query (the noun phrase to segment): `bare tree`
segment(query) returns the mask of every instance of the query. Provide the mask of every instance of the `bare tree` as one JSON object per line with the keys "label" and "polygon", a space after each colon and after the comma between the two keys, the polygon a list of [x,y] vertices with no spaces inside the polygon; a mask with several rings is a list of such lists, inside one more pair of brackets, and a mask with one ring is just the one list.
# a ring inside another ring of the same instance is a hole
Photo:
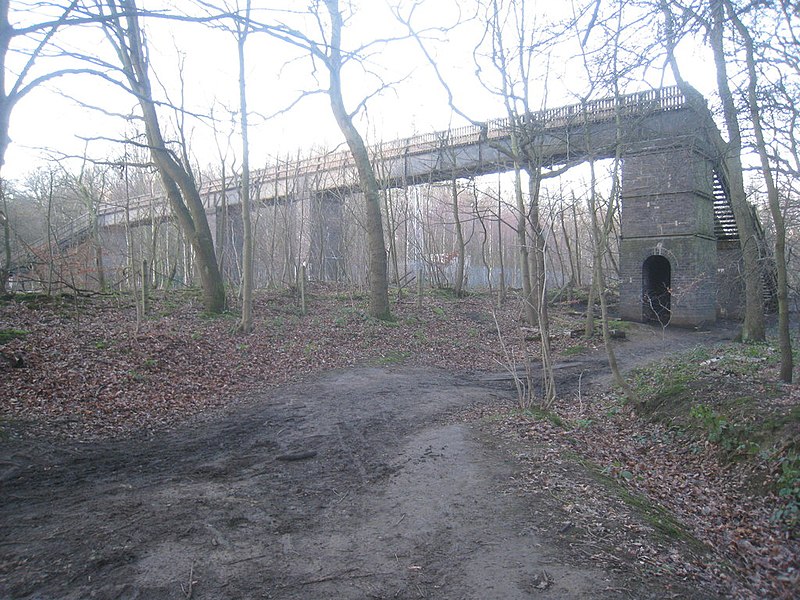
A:
{"label": "bare tree", "polygon": [[242,299],[242,314],[239,329],[244,333],[249,333],[253,327],[252,315],[254,278],[254,239],[251,214],[250,156],[247,97],[246,86],[246,68],[245,45],[250,26],[251,0],[246,0],[244,24],[238,22],[236,27],[239,82],[240,112],[240,123],[242,142],[242,173],[241,190],[243,231],[243,276]]}
{"label": "bare tree", "polygon": [[[689,6],[678,6],[666,1],[660,3],[664,21],[664,43],[666,48],[668,63],[675,79],[691,106],[707,123],[706,129],[726,176],[729,187],[731,203],[738,228],[744,263],[745,315],[741,336],[743,341],[763,341],[766,335],[765,328],[762,289],[762,272],[760,264],[759,243],[755,222],[746,198],[742,160],[743,143],[739,111],[737,107],[729,73],[728,62],[729,57],[725,47],[725,22],[723,0],[701,0]],[[723,117],[728,137],[727,142],[722,138],[704,99],[699,92],[684,79],[675,51],[681,39],[681,27],[673,11],[679,11],[686,27],[700,27],[704,32],[712,51],[716,69],[717,89],[723,108]]]}
{"label": "bare tree", "polygon": [[[41,22],[17,26],[13,26],[9,20],[11,0],[0,0],[0,169],[4,165],[6,151],[10,143],[9,129],[12,112],[17,103],[35,88],[55,78],[76,71],[72,69],[63,69],[50,72],[37,76],[31,76],[34,65],[43,55],[54,35],[70,21],[70,17],[77,5],[79,0],[59,3],[50,3],[49,7],[54,17]],[[23,64],[11,81],[7,81],[8,69],[8,54],[15,39],[23,39],[31,43]]]}
{"label": "bare tree", "polygon": [[458,200],[459,196],[459,190],[457,181],[454,177],[451,182],[452,204],[452,211],[456,240],[456,247],[457,257],[456,272],[454,284],[454,292],[456,297],[460,297],[464,294],[465,266],[465,257],[466,253],[464,236]]}
{"label": "bare tree", "polygon": [[[491,0],[486,7],[486,24],[489,41],[489,59],[499,83],[484,82],[488,89],[501,96],[507,112],[515,177],[515,193],[518,215],[517,233],[523,277],[524,300],[528,321],[539,326],[543,379],[543,405],[548,406],[556,397],[547,302],[547,288],[545,228],[542,223],[539,202],[542,179],[562,173],[564,168],[546,173],[542,169],[541,131],[526,117],[532,113],[530,87],[537,58],[543,56],[548,40],[539,38],[541,34],[523,2],[515,0]],[[527,196],[522,191],[522,170],[527,175]]]}
{"label": "bare tree", "polygon": [[[346,66],[364,59],[364,55],[377,45],[384,45],[388,40],[373,41],[353,50],[346,50],[343,41],[345,13],[337,0],[312,0],[309,9],[318,29],[319,37],[315,39],[308,33],[284,24],[260,26],[261,30],[309,53],[311,58],[324,66],[328,81],[325,89],[334,118],[345,139],[355,164],[366,207],[366,230],[368,241],[368,271],[370,295],[369,313],[374,317],[388,320],[391,316],[388,292],[387,256],[384,236],[380,189],[365,141],[355,124],[355,119],[369,98],[364,99],[353,109],[349,109],[345,100],[345,86],[343,71]],[[384,82],[379,88],[386,87]]]}
{"label": "bare tree", "polygon": [[205,309],[212,313],[222,312],[226,305],[224,288],[216,257],[212,238],[203,202],[190,166],[183,158],[170,149],[162,133],[151,84],[145,37],[139,21],[139,12],[134,0],[106,0],[104,4],[96,0],[96,6],[103,19],[103,24],[107,39],[113,48],[119,61],[118,71],[124,79],[125,86],[136,98],[140,107],[150,153],[160,175],[170,206],[194,252],[195,263],[200,275]]}
{"label": "bare tree", "polygon": [[780,379],[790,384],[792,380],[793,363],[789,319],[786,249],[786,225],[777,187],[773,173],[773,166],[769,153],[769,148],[762,123],[762,111],[760,103],[758,86],[759,78],[757,66],[756,45],[751,32],[741,19],[738,11],[731,0],[723,0],[726,14],[735,27],[744,48],[747,73],[746,85],[747,93],[747,106],[764,179],[766,185],[769,207],[775,229],[775,259],[777,274],[777,295],[779,320],[778,329],[781,358]]}
{"label": "bare tree", "polygon": [[[602,336],[609,364],[615,382],[629,399],[634,394],[621,372],[611,340],[608,305],[608,289],[605,262],[606,258],[612,254],[610,240],[612,235],[621,194],[622,126],[621,103],[614,102],[615,136],[613,162],[611,170],[611,187],[605,209],[601,205],[597,179],[595,151],[586,111],[582,124],[584,143],[589,153],[590,176],[588,202],[592,248],[592,281],[587,309],[585,332],[587,338],[594,335],[594,301],[596,295],[600,302]],[[597,44],[602,49],[597,56],[591,57],[592,51],[588,45],[590,36],[598,18],[598,10],[590,12],[590,20],[585,30],[581,28],[579,18],[573,22],[574,33],[580,48],[580,59],[585,72],[590,93],[604,83],[610,89],[616,98],[620,97],[622,76],[633,67],[629,64],[624,64],[620,57],[625,2],[621,1],[614,8],[609,26],[603,27],[604,33]],[[592,66],[592,59],[604,65],[606,72],[599,72]],[[589,100],[588,96],[581,99],[583,105]]]}

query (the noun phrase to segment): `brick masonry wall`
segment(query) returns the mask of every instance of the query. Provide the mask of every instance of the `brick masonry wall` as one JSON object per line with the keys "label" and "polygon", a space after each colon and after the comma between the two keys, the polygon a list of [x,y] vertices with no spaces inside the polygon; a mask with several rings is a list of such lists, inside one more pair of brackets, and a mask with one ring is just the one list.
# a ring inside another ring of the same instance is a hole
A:
{"label": "brick masonry wall", "polygon": [[743,271],[743,259],[739,241],[718,241],[717,256],[717,278],[718,282],[717,297],[717,316],[723,318],[740,319],[744,317],[744,307],[745,297]]}
{"label": "brick masonry wall", "polygon": [[649,256],[660,255],[668,259],[671,272],[671,325],[700,327],[715,321],[717,312],[717,244],[713,232],[712,163],[700,152],[691,147],[676,146],[655,148],[624,157],[623,170],[620,257],[620,311],[623,318],[639,321],[643,320],[643,263]]}
{"label": "brick masonry wall", "polygon": [[710,237],[714,235],[712,188],[713,176],[710,162],[686,147],[656,151],[646,154],[625,157],[623,165],[623,208],[622,237],[639,237],[681,235],[705,235]]}
{"label": "brick masonry wall", "polygon": [[643,264],[648,257],[655,255],[664,256],[669,261],[671,270],[671,324],[676,326],[701,327],[716,320],[716,241],[696,236],[682,236],[678,237],[623,239],[620,245],[620,268],[621,274],[620,297],[620,314],[625,319],[639,321],[643,320],[642,286]]}

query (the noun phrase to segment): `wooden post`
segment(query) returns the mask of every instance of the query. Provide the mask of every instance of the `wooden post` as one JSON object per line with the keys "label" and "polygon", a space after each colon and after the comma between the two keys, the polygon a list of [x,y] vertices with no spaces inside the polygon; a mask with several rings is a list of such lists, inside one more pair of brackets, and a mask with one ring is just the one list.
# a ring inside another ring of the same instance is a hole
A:
{"label": "wooden post", "polygon": [[299,286],[300,295],[301,303],[301,314],[306,316],[307,312],[306,291],[306,266],[305,262],[303,262],[300,269]]}
{"label": "wooden post", "polygon": [[149,311],[149,281],[148,264],[147,260],[142,260],[141,283],[141,297],[142,311],[143,315],[147,315]]}
{"label": "wooden post", "polygon": [[423,301],[424,275],[424,267],[418,269],[417,274],[417,307],[421,309]]}

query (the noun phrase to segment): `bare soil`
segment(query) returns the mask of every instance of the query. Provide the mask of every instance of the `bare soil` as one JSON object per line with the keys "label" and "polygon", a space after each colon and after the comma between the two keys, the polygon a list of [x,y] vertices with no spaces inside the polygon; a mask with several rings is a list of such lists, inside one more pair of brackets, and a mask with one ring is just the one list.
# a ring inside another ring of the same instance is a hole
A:
{"label": "bare soil", "polygon": [[[632,554],[620,562],[620,538],[630,545],[654,545],[686,562],[703,562],[706,550],[688,538],[661,538],[632,507],[618,504],[594,520],[594,536],[576,526],[570,514],[583,504],[588,506],[607,493],[578,459],[549,457],[546,448],[498,434],[492,415],[515,404],[510,384],[501,377],[402,365],[349,367],[309,376],[303,381],[257,393],[227,410],[204,415],[167,432],[85,442],[15,432],[0,443],[0,598],[37,600],[54,599],[388,598],[495,599],[538,598],[718,598],[723,592],[698,580],[652,568]],[[708,333],[638,327],[617,347],[627,367],[656,359],[667,352],[731,336],[725,328]],[[566,398],[582,387],[608,385],[608,373],[601,353],[563,362],[558,372],[561,392]],[[530,471],[573,485],[573,499],[528,485]]]}

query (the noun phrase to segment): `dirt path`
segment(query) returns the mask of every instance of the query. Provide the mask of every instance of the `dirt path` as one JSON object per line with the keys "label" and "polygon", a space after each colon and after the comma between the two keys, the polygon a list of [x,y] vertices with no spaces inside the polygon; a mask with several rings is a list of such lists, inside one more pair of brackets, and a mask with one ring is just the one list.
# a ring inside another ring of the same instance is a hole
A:
{"label": "dirt path", "polygon": [[[519,464],[513,457],[520,451],[488,436],[479,422],[456,417],[466,407],[511,402],[503,385],[429,369],[397,367],[368,367],[328,373],[305,383],[277,390],[221,417],[154,438],[79,445],[38,440],[0,443],[0,598],[41,599],[399,598],[478,599],[664,597],[665,582],[608,570],[571,556],[570,547],[538,533],[557,507],[539,497],[535,506],[513,486]],[[713,336],[680,332],[670,342],[642,328],[643,337],[620,347],[622,356],[644,360],[645,355],[707,341]],[[562,370],[560,378],[565,386],[604,375],[601,357],[589,356]],[[686,588],[683,597],[709,597],[703,590]]]}

